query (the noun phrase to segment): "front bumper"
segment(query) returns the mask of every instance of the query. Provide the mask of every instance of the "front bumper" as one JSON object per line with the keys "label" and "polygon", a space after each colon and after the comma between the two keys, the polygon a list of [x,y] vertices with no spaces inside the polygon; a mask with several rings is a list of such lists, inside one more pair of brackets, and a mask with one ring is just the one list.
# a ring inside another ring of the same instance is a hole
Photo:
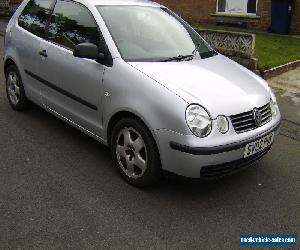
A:
{"label": "front bumper", "polygon": [[242,141],[224,145],[212,147],[191,147],[174,142],[170,141],[170,147],[175,150],[190,154],[197,155],[210,155],[222,153],[244,148],[247,144],[260,139],[269,134],[273,132],[278,130],[280,126],[280,122],[270,130],[267,131],[254,138],[250,138]]}
{"label": "front bumper", "polygon": [[[183,176],[191,178],[213,178],[228,174],[249,166],[249,165],[262,157],[269,151],[271,147],[264,150],[251,157],[244,159],[244,149],[247,144],[260,139],[269,134],[278,130],[282,119],[278,119],[275,121],[271,122],[263,127],[258,131],[251,131],[251,136],[247,137],[247,138],[230,143],[221,144],[220,146],[208,146],[202,147],[192,146],[188,146],[188,139],[182,137],[188,137],[169,131],[157,131],[157,137],[162,164],[164,170]],[[186,139],[187,144],[183,143]]]}
{"label": "front bumper", "polygon": [[222,164],[209,166],[202,167],[200,173],[200,177],[203,179],[213,179],[221,177],[241,170],[248,167],[249,166],[253,163],[261,158],[266,154],[268,153],[271,148],[271,145],[270,147],[250,157],[246,158],[242,158],[231,162],[227,162]]}

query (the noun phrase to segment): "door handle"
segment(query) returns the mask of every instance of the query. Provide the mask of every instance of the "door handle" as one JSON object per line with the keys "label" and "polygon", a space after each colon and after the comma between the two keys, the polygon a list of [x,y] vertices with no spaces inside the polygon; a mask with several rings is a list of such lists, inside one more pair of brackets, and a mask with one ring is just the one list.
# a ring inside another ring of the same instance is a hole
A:
{"label": "door handle", "polygon": [[39,56],[40,55],[44,57],[48,57],[46,50],[43,50],[39,52]]}

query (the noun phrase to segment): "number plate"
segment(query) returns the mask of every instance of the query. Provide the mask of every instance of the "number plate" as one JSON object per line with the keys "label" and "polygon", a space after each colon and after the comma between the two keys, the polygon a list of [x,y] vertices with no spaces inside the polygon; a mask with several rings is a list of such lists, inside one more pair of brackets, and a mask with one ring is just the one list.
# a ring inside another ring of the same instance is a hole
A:
{"label": "number plate", "polygon": [[246,145],[246,147],[244,153],[244,158],[251,157],[249,156],[255,155],[255,154],[260,152],[272,145],[272,144],[274,140],[274,132],[256,141],[250,143]]}

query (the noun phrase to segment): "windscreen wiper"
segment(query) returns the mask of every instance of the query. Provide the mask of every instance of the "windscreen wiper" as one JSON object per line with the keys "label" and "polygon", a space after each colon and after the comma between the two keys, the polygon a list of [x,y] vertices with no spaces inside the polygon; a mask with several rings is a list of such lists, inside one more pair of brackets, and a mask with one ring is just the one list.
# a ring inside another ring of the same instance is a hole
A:
{"label": "windscreen wiper", "polygon": [[197,51],[198,51],[198,52],[202,59],[208,58],[214,56],[218,54],[215,50],[212,50],[204,52],[200,52],[200,47],[202,44],[200,43],[198,44],[197,44],[193,52],[191,53],[194,55],[195,55]]}
{"label": "windscreen wiper", "polygon": [[203,59],[215,56],[215,55],[219,55],[218,54],[215,50],[212,50],[210,51],[199,53],[201,58]]}
{"label": "windscreen wiper", "polygon": [[162,62],[177,61],[192,60],[194,57],[194,55],[190,54],[192,55],[179,55],[175,57],[171,57],[163,60],[160,61]]}

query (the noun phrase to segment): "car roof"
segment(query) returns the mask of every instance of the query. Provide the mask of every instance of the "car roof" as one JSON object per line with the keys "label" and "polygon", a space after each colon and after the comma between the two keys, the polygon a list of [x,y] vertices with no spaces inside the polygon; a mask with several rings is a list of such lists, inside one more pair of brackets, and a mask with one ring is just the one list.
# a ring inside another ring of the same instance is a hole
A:
{"label": "car roof", "polygon": [[[99,5],[132,5],[145,6],[160,7],[161,5],[155,2],[146,0],[88,0],[89,3],[96,6]],[[79,1],[81,0],[76,0]]]}

